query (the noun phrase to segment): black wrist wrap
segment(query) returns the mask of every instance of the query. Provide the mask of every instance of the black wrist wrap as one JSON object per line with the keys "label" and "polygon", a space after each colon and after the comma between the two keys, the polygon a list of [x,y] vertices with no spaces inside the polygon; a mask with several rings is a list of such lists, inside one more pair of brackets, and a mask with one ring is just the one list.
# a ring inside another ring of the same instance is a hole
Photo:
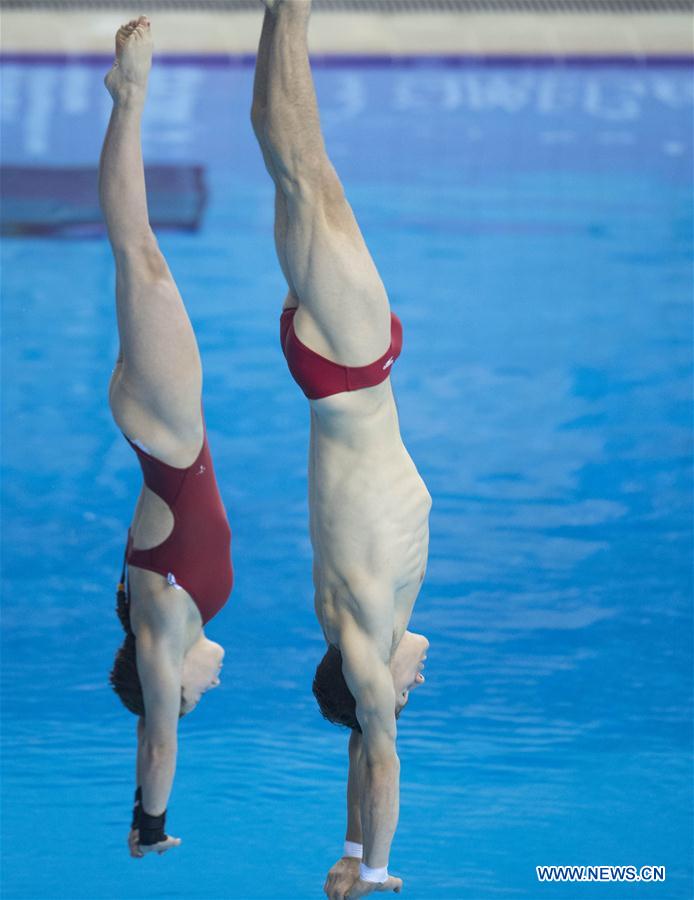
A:
{"label": "black wrist wrap", "polygon": [[140,825],[140,819],[142,803],[142,791],[141,787],[138,787],[135,792],[133,811],[132,816],[131,829],[138,829]]}
{"label": "black wrist wrap", "polygon": [[164,829],[166,816],[166,810],[160,815],[156,816],[152,816],[147,813],[140,806],[139,833],[139,845],[149,846],[165,840],[166,836]]}

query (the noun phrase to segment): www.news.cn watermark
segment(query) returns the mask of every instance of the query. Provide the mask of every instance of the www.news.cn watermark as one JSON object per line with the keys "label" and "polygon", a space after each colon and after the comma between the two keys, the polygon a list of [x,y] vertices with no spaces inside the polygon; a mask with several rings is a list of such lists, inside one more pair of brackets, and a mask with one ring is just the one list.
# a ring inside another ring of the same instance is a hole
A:
{"label": "www.news.cn watermark", "polygon": [[538,881],[543,882],[664,882],[666,878],[665,866],[620,866],[610,865],[595,866],[575,865],[571,866],[553,865],[541,865],[536,867]]}

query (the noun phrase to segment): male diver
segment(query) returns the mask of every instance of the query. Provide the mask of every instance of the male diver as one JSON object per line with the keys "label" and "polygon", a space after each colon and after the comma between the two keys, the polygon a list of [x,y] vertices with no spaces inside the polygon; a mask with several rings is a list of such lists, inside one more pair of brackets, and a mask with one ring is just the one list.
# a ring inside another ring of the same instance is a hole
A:
{"label": "male diver", "polygon": [[316,612],[328,646],[315,674],[314,692],[324,717],[350,728],[345,853],[329,871],[323,890],[331,900],[350,900],[378,891],[400,891],[403,881],[388,874],[388,859],[399,811],[399,762],[396,750],[396,720],[412,690],[425,680],[421,673],[428,646],[427,638],[406,630],[427,564],[430,496],[403,444],[389,375],[402,347],[402,326],[390,310],[386,293],[324,145],[307,51],[309,0],[267,1],[256,65],[252,121],[268,171],[275,184],[275,241],[279,262],[289,287],[281,318],[281,343],[290,371],[310,403],[309,500]]}
{"label": "male diver", "polygon": [[116,308],[121,350],[109,385],[112,416],[138,457],[145,478],[128,535],[117,609],[127,636],[115,659],[110,681],[126,707],[138,716],[135,808],[128,842],[131,856],[139,858],[150,852],[164,853],[181,842],[165,833],[165,813],[175,774],[178,718],[194,709],[204,692],[218,685],[224,650],[206,638],[202,627],[221,609],[230,594],[233,578],[230,553],[230,530],[216,483],[201,407],[202,372],[197,343],[181,297],[149,224],[140,133],[153,47],[148,19],[141,17],[120,28],[116,36],[116,59],[104,81],[114,103],[100,161],[99,192],[116,266]]}

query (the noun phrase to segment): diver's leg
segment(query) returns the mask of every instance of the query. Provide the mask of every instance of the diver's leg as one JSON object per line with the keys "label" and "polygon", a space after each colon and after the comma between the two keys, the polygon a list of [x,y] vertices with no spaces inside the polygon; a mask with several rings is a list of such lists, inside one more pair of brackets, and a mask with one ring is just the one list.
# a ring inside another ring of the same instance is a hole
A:
{"label": "diver's leg", "polygon": [[110,398],[115,421],[130,436],[145,442],[157,455],[167,460],[193,456],[201,441],[201,366],[196,340],[182,300],[149,223],[140,133],[153,45],[147,18],[141,17],[120,28],[116,36],[116,61],[104,81],[113,99],[113,108],[101,155],[99,173],[100,199],[116,264],[116,302],[121,349],[111,385]]}
{"label": "diver's leg", "polygon": [[254,123],[266,164],[280,195],[276,208],[282,218],[275,231],[280,262],[300,306],[295,319],[296,332],[310,347],[347,365],[365,365],[382,354],[390,339],[389,309],[386,293],[335,171],[327,155],[320,126],[316,97],[309,63],[307,38],[310,4],[307,0],[280,0],[267,9],[264,27],[265,45],[261,39],[260,69],[254,105]]}
{"label": "diver's leg", "polygon": [[285,249],[288,218],[287,205],[271,155],[265,139],[265,128],[267,116],[267,74],[270,50],[275,23],[275,17],[267,6],[266,7],[256,60],[251,115],[251,120],[267,169],[275,184],[275,212],[274,231],[276,250],[281,269],[288,284],[291,297],[287,305],[297,305],[298,299],[292,284],[291,276],[286,258]]}

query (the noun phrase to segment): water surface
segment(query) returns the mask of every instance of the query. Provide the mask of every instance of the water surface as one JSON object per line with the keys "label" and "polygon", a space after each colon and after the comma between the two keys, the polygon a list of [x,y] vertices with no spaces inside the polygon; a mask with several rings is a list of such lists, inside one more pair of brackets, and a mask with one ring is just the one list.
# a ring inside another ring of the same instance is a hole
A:
{"label": "water surface", "polygon": [[[393,372],[404,438],[433,496],[430,570],[411,625],[431,638],[427,681],[401,719],[402,812],[390,864],[413,900],[610,896],[688,900],[692,895],[692,672],[691,483],[692,74],[686,67],[395,67],[321,69],[316,75],[327,143],[405,329],[405,349]],[[226,898],[315,898],[343,840],[346,736],[320,720],[309,691],[312,673],[324,646],[312,609],[306,514],[307,405],[285,369],[276,334],[284,288],[272,245],[272,193],[248,124],[250,69],[155,65],[143,136],[147,161],[204,165],[210,200],[199,233],[163,233],[160,240],[193,318],[205,367],[205,406],[216,467],[233,527],[236,586],[232,600],[207,631],[228,648],[223,683],[181,727],[179,768],[168,821],[184,845],[162,858],[131,861],[125,849],[133,776],[134,720],[122,710],[105,681],[121,632],[112,607],[125,534],[140,480],[136,460],[110,420],[105,394],[116,349],[111,255],[103,237],[7,238],[3,246],[3,870],[5,898]],[[35,166],[95,164],[109,108],[99,66],[4,65],[2,162]],[[665,885],[542,885],[535,880],[535,864],[665,864]]]}

